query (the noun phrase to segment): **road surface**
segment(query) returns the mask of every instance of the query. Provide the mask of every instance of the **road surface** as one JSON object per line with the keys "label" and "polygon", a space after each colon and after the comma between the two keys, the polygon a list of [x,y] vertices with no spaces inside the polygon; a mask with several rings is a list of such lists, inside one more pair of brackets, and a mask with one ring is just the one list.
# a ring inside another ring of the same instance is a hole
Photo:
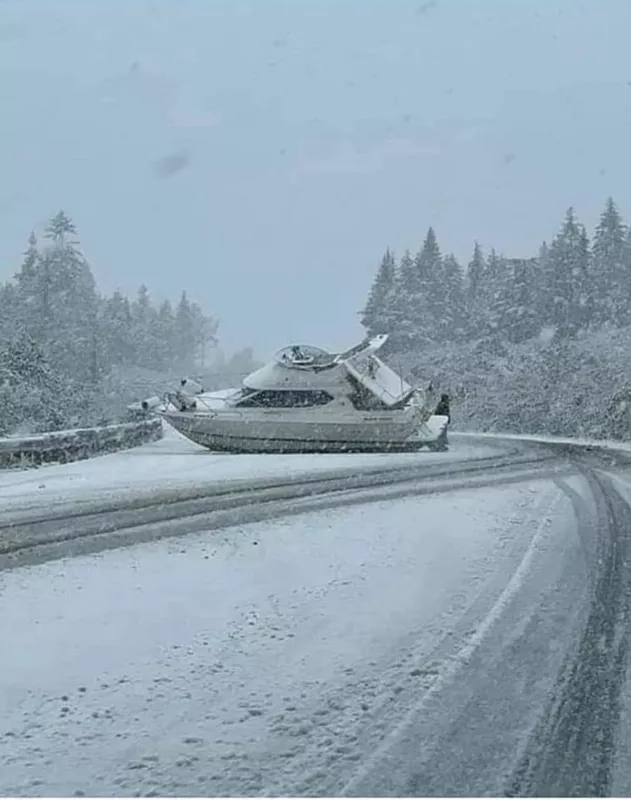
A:
{"label": "road surface", "polygon": [[627,685],[631,482],[624,463],[611,464],[597,455],[581,457],[539,445],[457,443],[447,458],[433,455],[320,463],[315,471],[303,460],[251,478],[233,461],[230,481],[199,475],[187,484],[145,484],[123,492],[108,482],[100,495],[94,479],[87,498],[60,485],[53,468],[45,468],[56,493],[44,510],[16,488],[44,471],[0,481],[0,496],[6,503],[0,529],[0,640],[0,794],[17,795],[498,795],[595,795],[628,793],[629,689]]}

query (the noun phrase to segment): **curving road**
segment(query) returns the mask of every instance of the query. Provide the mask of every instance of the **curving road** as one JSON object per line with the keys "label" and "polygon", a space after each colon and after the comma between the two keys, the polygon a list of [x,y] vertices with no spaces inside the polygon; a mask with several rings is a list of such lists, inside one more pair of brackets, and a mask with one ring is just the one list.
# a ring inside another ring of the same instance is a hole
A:
{"label": "curving road", "polygon": [[469,795],[628,795],[631,783],[625,757],[629,747],[628,624],[631,596],[631,479],[624,461],[542,445],[498,442],[477,447],[456,443],[448,460],[425,454],[399,461],[372,461],[289,475],[143,491],[121,497],[91,495],[89,502],[54,504],[44,512],[34,504],[9,503],[0,521],[0,640],[0,794],[15,795]]}

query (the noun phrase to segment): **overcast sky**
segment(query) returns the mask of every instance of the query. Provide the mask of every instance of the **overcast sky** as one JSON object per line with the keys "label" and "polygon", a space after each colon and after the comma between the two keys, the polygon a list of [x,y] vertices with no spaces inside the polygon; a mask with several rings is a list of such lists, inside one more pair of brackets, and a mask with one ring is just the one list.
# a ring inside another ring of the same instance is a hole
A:
{"label": "overcast sky", "polygon": [[157,299],[176,297],[182,287],[220,319],[221,344],[228,350],[252,343],[260,357],[294,339],[333,348],[349,346],[362,334],[357,318],[384,247],[417,249],[429,224],[435,225],[441,246],[466,261],[475,238],[512,256],[533,255],[541,239],[552,236],[569,204],[590,227],[611,193],[624,213],[631,216],[631,2],[625,0],[147,0],[0,0],[0,280],[17,270],[29,231],[63,207],[74,219],[101,290],[132,292],[145,281]]}

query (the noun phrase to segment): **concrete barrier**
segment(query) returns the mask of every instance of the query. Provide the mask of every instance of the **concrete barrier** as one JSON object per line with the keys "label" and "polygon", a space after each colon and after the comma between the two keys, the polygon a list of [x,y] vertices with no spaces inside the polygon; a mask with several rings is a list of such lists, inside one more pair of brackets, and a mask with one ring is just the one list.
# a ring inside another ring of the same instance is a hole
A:
{"label": "concrete barrier", "polygon": [[156,418],[147,420],[100,427],[43,433],[25,437],[0,439],[0,468],[37,466],[46,463],[64,463],[131,448],[163,438],[162,420]]}

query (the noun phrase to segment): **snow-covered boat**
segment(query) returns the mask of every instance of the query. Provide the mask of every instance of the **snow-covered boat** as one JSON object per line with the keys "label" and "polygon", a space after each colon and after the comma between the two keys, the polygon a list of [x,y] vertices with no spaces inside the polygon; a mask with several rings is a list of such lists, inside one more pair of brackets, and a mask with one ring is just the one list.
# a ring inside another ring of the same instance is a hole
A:
{"label": "snow-covered boat", "polygon": [[424,446],[436,450],[446,450],[449,417],[448,402],[444,395],[438,408],[430,390],[415,389],[376,356],[388,337],[384,335],[369,339],[342,353],[332,354],[316,347],[296,345],[279,350],[274,360],[246,377],[241,388],[217,398],[217,393],[206,393],[196,382],[184,379],[180,390],[166,395],[165,404],[153,408],[178,431],[191,440],[212,450],[267,453],[276,452],[338,452],[415,450]]}

